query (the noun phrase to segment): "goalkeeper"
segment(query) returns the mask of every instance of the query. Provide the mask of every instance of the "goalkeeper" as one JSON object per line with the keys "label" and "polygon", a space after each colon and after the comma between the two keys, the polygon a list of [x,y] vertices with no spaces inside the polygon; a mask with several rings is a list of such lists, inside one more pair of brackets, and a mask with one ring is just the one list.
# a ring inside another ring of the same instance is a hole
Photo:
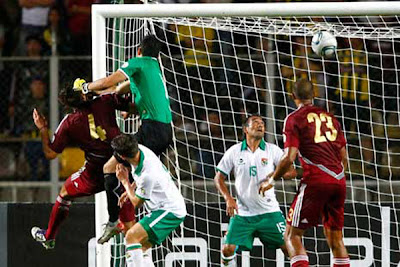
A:
{"label": "goalkeeper", "polygon": [[[158,156],[162,154],[172,142],[172,129],[171,124],[172,116],[167,92],[159,64],[157,59],[160,51],[161,45],[155,35],[146,35],[142,41],[137,53],[137,57],[131,59],[126,62],[115,72],[109,76],[90,83],[81,84],[83,92],[97,91],[111,88],[119,94],[123,94],[128,92],[129,88],[133,95],[136,109],[140,116],[142,124],[138,131],[135,135],[139,143],[144,145],[149,148]],[[118,200],[119,196],[115,193],[120,185],[116,177],[116,166],[118,162],[124,162],[115,154],[105,165],[103,169],[104,171],[105,185],[107,196],[109,219],[102,236],[97,242],[101,244],[108,241],[118,230],[117,225],[119,209],[118,206]]]}

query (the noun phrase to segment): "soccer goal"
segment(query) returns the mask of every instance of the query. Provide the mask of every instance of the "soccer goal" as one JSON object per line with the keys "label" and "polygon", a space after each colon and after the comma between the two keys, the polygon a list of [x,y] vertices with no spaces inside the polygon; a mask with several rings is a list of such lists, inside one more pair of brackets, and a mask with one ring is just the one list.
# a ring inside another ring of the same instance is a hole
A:
{"label": "soccer goal", "polygon": [[[218,194],[213,183],[214,169],[225,151],[233,144],[242,140],[241,121],[249,114],[258,113],[264,118],[267,126],[266,141],[282,146],[283,118],[296,108],[290,96],[294,82],[301,77],[311,79],[314,84],[315,104],[321,106],[338,117],[345,132],[349,157],[345,214],[344,241],[350,254],[351,266],[400,266],[400,232],[399,228],[400,204],[400,41],[400,2],[325,2],[321,3],[210,4],[94,5],[92,9],[93,59],[93,79],[101,78],[113,72],[128,59],[134,56],[143,36],[150,33],[156,35],[164,47],[159,60],[167,87],[173,114],[174,144],[165,155],[165,162],[185,198],[189,214],[183,226],[162,246],[153,249],[154,266],[220,266],[220,251],[222,239],[229,220],[225,212],[225,204]],[[280,252],[267,250],[257,239],[252,252],[239,253],[236,266],[289,266]],[[324,240],[322,226],[307,231],[304,241],[312,266],[331,266],[331,254]],[[316,31],[327,30],[337,38],[338,46],[334,56],[327,58],[318,57],[311,51],[311,39]],[[110,266],[110,262],[123,262],[124,252],[121,238],[111,246],[122,248],[118,253],[112,252],[109,246],[97,246],[97,266]],[[276,192],[285,214],[297,190],[299,180],[276,184]],[[96,198],[96,234],[101,234],[101,226],[107,219],[105,195],[99,194]],[[137,121],[127,120],[122,122],[125,131],[134,133]],[[235,177],[229,177],[231,193]]]}

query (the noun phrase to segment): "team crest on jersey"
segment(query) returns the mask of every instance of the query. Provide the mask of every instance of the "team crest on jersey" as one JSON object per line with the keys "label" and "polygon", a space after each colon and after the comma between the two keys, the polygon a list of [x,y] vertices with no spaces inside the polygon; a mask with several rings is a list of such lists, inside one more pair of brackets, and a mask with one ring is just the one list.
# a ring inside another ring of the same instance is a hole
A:
{"label": "team crest on jersey", "polygon": [[129,63],[127,62],[125,62],[121,67],[121,68],[125,68],[128,67]]}
{"label": "team crest on jersey", "polygon": [[261,161],[262,166],[266,166],[268,163],[268,159],[266,158],[262,158]]}
{"label": "team crest on jersey", "polygon": [[140,189],[141,194],[145,194],[145,189],[143,188]]}

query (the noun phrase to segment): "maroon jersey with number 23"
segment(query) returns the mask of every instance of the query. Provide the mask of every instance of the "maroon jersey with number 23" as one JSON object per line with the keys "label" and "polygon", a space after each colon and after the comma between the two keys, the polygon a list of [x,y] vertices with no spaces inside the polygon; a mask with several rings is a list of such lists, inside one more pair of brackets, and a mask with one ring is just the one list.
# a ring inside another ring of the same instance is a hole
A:
{"label": "maroon jersey with number 23", "polygon": [[341,160],[340,150],[346,143],[340,124],[334,116],[321,108],[313,105],[301,105],[297,110],[288,115],[285,121],[283,133],[284,135],[284,147],[294,147],[298,148],[299,152],[300,161],[303,168],[303,176],[302,181],[306,183],[311,183],[315,182],[322,183],[342,183],[345,181],[344,176],[344,169]]}

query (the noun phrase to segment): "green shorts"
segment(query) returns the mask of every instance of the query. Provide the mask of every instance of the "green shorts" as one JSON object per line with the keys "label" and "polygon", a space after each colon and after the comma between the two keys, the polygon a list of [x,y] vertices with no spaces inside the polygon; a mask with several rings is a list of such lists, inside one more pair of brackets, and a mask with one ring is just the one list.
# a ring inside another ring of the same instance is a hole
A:
{"label": "green shorts", "polygon": [[159,245],[166,239],[168,235],[172,232],[183,222],[185,218],[180,218],[176,217],[173,213],[163,210],[157,210],[147,215],[142,219],[139,222],[146,231],[148,235],[148,241],[153,245]]}
{"label": "green shorts", "polygon": [[242,216],[236,215],[230,219],[228,230],[226,235],[225,244],[232,244],[237,246],[239,250],[251,250],[253,246],[254,237],[258,237],[265,246],[272,249],[276,249],[284,244],[284,233],[286,228],[285,219],[281,211],[277,212],[268,213],[252,216]]}

